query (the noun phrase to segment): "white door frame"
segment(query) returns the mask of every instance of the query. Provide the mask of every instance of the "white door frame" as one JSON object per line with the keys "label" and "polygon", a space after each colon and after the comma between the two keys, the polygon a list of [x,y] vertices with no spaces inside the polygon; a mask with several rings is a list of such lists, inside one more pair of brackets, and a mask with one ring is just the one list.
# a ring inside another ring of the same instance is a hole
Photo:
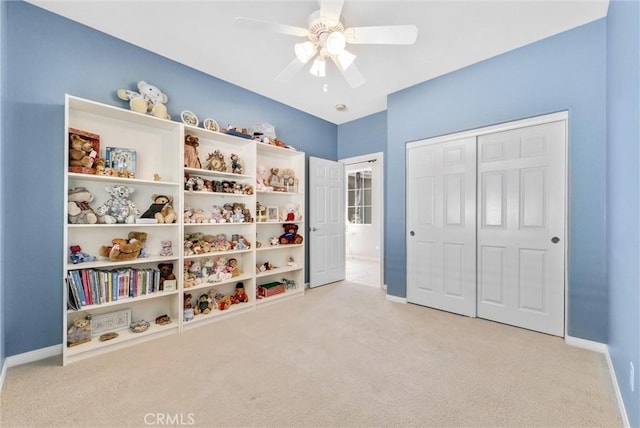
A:
{"label": "white door frame", "polygon": [[[565,147],[564,184],[565,201],[564,236],[563,235],[565,264],[564,271],[564,289],[565,293],[564,306],[564,337],[568,337],[568,299],[569,295],[568,288],[569,281],[568,256],[569,243],[568,236],[568,217],[569,213],[568,204],[569,197],[568,178],[569,147],[570,143],[569,136],[569,115],[568,111],[559,111],[561,112],[552,113],[524,119],[493,125],[430,138],[413,141],[407,143],[407,148],[439,143],[469,137],[478,137],[487,134],[511,130],[519,128],[549,123],[564,120],[566,123]],[[408,233],[407,228],[407,220],[405,217],[405,237]],[[405,158],[405,171],[408,165]],[[405,200],[408,195],[405,195]]]}
{"label": "white door frame", "polygon": [[[386,290],[386,285],[384,281],[384,210],[385,206],[384,201],[384,185],[385,181],[384,168],[384,152],[377,152],[364,155],[341,159],[338,161],[345,164],[345,176],[348,164],[372,161],[378,166],[380,184],[377,189],[372,189],[372,193],[377,193],[377,200],[380,201],[379,214],[380,221],[378,234],[379,232],[380,241],[378,254],[380,263],[380,287]],[[345,177],[345,188],[348,182]],[[344,210],[346,211],[346,199]]]}

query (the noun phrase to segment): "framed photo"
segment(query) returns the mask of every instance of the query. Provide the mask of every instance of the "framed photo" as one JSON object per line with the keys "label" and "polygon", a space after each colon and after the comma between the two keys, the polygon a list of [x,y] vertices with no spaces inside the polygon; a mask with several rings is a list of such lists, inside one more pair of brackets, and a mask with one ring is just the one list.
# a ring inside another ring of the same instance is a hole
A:
{"label": "framed photo", "polygon": [[112,332],[120,330],[128,329],[131,323],[131,309],[125,309],[121,310],[93,316],[91,320],[91,333],[93,337],[98,336],[107,332]]}
{"label": "framed photo", "polygon": [[271,222],[275,222],[279,221],[279,208],[276,206],[267,206],[267,221]]}
{"label": "framed photo", "polygon": [[220,128],[218,124],[214,119],[208,118],[204,120],[203,125],[204,128],[211,131],[220,131]]}
{"label": "framed photo", "polygon": [[111,168],[113,174],[121,177],[134,178],[136,174],[136,151],[128,148],[108,147],[107,146],[105,159],[106,167]]}

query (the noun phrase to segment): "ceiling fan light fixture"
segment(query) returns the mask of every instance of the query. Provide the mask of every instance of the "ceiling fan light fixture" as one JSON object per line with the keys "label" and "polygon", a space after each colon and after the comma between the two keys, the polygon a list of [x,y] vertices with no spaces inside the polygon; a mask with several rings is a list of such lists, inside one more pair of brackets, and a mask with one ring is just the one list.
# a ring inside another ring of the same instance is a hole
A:
{"label": "ceiling fan light fixture", "polygon": [[309,71],[311,74],[317,77],[325,77],[326,75],[326,62],[323,57],[318,56],[314,61]]}
{"label": "ceiling fan light fixture", "polygon": [[343,33],[339,31],[334,31],[327,37],[326,42],[326,48],[329,53],[333,55],[338,55],[343,52],[346,45],[346,41],[345,37]]}
{"label": "ceiling fan light fixture", "polygon": [[335,56],[342,69],[342,71],[346,70],[353,62],[357,56],[345,50],[343,50],[343,52]]}
{"label": "ceiling fan light fixture", "polygon": [[294,45],[294,49],[296,56],[301,63],[305,64],[316,54],[316,47],[312,42],[308,41],[303,43],[298,43]]}

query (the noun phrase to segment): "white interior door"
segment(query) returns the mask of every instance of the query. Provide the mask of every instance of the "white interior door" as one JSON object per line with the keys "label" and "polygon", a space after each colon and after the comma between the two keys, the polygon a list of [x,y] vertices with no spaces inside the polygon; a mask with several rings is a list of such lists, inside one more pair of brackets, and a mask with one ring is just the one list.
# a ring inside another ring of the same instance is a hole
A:
{"label": "white interior door", "polygon": [[316,287],[345,279],[345,214],[344,193],[345,183],[344,164],[320,158],[309,157],[309,193],[310,215],[309,223],[310,259],[310,287]]}
{"label": "white interior door", "polygon": [[550,123],[485,135],[478,137],[477,293],[477,316],[562,337],[564,332],[565,217],[565,183],[566,121]]}
{"label": "white interior door", "polygon": [[409,145],[407,149],[407,239],[407,301],[468,316],[476,316],[476,283],[475,279],[476,259],[475,221],[476,215],[476,137],[472,137],[435,144]]}

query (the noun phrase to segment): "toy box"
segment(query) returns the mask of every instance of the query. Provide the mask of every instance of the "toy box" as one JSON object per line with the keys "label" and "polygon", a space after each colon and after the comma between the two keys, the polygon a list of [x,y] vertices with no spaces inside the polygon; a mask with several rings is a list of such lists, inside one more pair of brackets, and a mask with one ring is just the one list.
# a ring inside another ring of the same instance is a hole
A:
{"label": "toy box", "polygon": [[258,297],[269,297],[275,295],[280,294],[285,292],[285,284],[281,282],[272,282],[258,286]]}

